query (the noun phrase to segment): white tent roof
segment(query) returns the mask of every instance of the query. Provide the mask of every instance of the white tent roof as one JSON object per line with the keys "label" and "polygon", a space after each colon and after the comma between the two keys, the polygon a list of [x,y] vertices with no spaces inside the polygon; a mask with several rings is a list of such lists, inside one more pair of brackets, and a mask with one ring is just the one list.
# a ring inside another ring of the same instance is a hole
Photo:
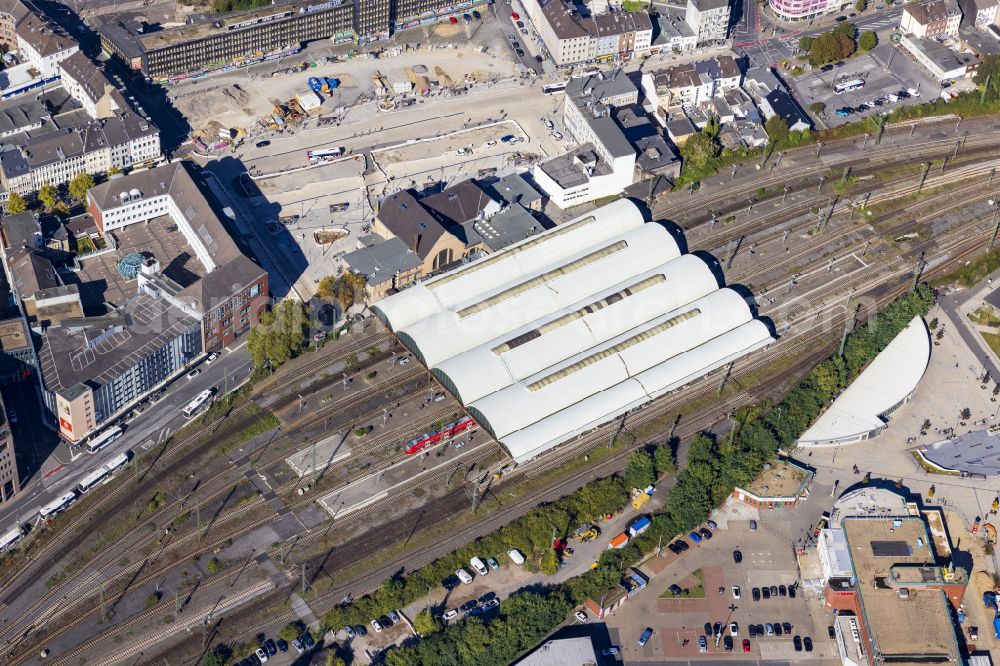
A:
{"label": "white tent roof", "polygon": [[631,229],[642,227],[644,222],[641,212],[632,202],[619,200],[466,265],[408,288],[377,303],[374,308],[394,331],[401,330],[430,315],[472,300],[509,282],[517,282],[525,277],[544,272],[548,267],[565,263],[565,259],[610,238],[619,236]]}
{"label": "white tent roof", "polygon": [[[647,322],[665,312],[669,312],[718,290],[717,279],[704,261],[695,255],[684,255],[644,273],[639,274],[559,311],[493,338],[487,342],[443,361],[435,368],[435,374],[465,402],[469,403]],[[587,309],[586,314],[574,319],[569,316]],[[640,291],[633,291],[647,284],[647,280],[654,283]],[[493,351],[503,345],[511,348],[502,351]],[[621,298],[606,305],[611,296]],[[723,290],[732,296],[734,292]]]}
{"label": "white tent roof", "polygon": [[916,388],[928,365],[931,349],[929,334],[922,318],[915,317],[908,324],[799,439],[799,445],[826,445],[859,440],[869,433],[885,426],[886,421],[881,417],[905,400]]}
{"label": "white tent roof", "polygon": [[616,238],[609,239],[571,255],[535,274],[525,275],[460,303],[451,308],[426,317],[396,332],[406,345],[429,366],[434,366],[455,355],[587,298],[618,284],[625,278],[644,273],[668,260],[680,257],[679,248],[670,233],[661,225],[649,224],[628,231]]}

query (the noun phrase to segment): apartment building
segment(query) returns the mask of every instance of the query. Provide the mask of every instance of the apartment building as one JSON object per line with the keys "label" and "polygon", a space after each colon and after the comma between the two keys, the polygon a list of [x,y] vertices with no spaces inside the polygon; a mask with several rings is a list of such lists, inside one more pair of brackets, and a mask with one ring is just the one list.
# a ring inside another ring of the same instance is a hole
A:
{"label": "apartment building", "polygon": [[963,23],[979,29],[986,30],[992,25],[996,25],[998,20],[998,11],[1000,11],[1000,0],[957,0],[963,16]]}
{"label": "apartment building", "polygon": [[40,14],[27,12],[16,25],[17,49],[24,59],[31,64],[43,80],[59,76],[58,64],[63,60],[79,50],[79,44],[55,24]]}
{"label": "apartment building", "polygon": [[787,21],[797,21],[809,19],[827,13],[839,10],[845,3],[841,0],[768,0],[769,7],[780,19]]}
{"label": "apartment building", "polygon": [[1,0],[0,5],[0,42],[9,52],[18,50],[18,45],[16,28],[18,24],[24,17],[33,12],[38,13],[30,3],[22,0]]}
{"label": "apartment building", "polygon": [[7,502],[15,496],[20,490],[20,480],[15,451],[15,445],[7,411],[1,395],[0,397],[0,504]]}
{"label": "apartment building", "polygon": [[943,36],[957,37],[962,17],[962,12],[956,0],[931,0],[920,4],[908,4],[904,7],[900,20],[900,30],[905,34],[917,38],[931,38]]}
{"label": "apartment building", "polygon": [[721,96],[740,87],[742,80],[742,75],[736,60],[729,54],[718,57],[664,68],[652,69],[643,72],[641,79],[646,111],[654,115],[664,126],[671,110],[686,105],[695,106]]}
{"label": "apartment building", "polygon": [[696,35],[697,45],[710,44],[724,42],[728,37],[728,33],[730,17],[730,8],[728,0],[689,0],[686,9],[685,20]]}
{"label": "apartment building", "polygon": [[649,15],[644,12],[610,11],[594,15],[584,6],[558,0],[543,0],[525,3],[525,10],[535,26],[549,53],[558,66],[571,65],[596,59],[630,58],[637,54],[648,52],[652,46],[653,28]]}

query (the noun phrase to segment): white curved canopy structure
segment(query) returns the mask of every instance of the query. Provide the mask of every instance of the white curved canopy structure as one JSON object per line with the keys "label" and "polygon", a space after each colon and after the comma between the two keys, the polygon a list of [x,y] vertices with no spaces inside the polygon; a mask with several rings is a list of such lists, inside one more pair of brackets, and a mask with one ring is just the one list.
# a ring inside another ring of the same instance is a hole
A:
{"label": "white curved canopy structure", "polygon": [[463,403],[478,422],[505,445],[517,462],[524,462],[585,431],[591,429],[773,341],[769,327],[754,318],[750,304],[735,290],[720,287],[712,266],[697,255],[681,255],[676,241],[663,225],[643,223],[639,209],[628,200],[620,200],[528,240],[389,297],[375,305],[376,313]]}
{"label": "white curved canopy structure", "polygon": [[889,414],[905,402],[916,388],[928,366],[931,350],[930,336],[922,317],[916,316],[841,394],[805,433],[799,438],[799,445],[807,447],[829,446],[860,441],[874,436],[888,425]]}

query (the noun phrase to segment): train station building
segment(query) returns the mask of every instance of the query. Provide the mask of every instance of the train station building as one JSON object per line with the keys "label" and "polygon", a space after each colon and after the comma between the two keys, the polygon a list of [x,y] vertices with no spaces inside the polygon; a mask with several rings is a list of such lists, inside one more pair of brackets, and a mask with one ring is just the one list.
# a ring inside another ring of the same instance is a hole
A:
{"label": "train station building", "polygon": [[721,270],[714,260],[683,253],[670,229],[660,223],[646,223],[639,208],[630,200],[619,200],[488,256],[415,285],[374,305],[377,314],[468,410],[475,420],[506,447],[516,462],[524,463],[575,437],[685,385],[774,341],[773,332],[739,291],[720,285]]}

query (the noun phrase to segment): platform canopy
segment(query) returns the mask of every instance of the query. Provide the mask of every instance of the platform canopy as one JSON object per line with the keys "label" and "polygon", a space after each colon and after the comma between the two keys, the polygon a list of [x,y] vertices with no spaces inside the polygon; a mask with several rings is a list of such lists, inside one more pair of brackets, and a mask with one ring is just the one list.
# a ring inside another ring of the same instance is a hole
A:
{"label": "platform canopy", "polygon": [[906,401],[916,388],[928,366],[931,350],[930,336],[922,317],[914,318],[843,392],[799,439],[799,446],[829,446],[860,441],[870,437],[887,426],[889,414]]}
{"label": "platform canopy", "polygon": [[620,200],[501,251],[390,296],[374,306],[377,314],[494,437],[503,443],[518,462],[528,461],[561,443],[769,344],[774,339],[768,326],[755,318],[751,304],[736,290],[719,286],[719,265],[710,256],[683,255],[671,231],[660,223],[644,223],[640,210],[629,200]]}

